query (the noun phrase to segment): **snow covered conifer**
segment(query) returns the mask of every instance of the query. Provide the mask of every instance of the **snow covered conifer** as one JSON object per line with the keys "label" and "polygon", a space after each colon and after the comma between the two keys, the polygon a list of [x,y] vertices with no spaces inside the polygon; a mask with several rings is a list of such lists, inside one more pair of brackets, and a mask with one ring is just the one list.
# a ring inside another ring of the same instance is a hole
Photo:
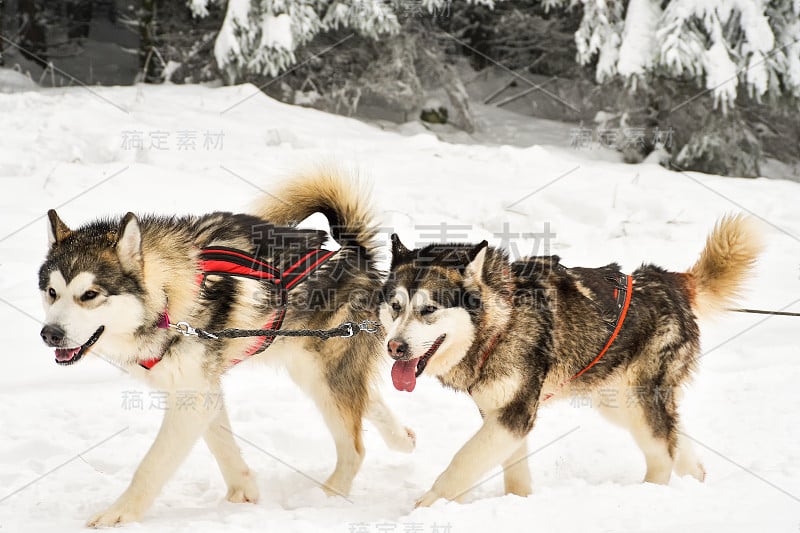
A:
{"label": "snow covered conifer", "polygon": [[[297,61],[295,50],[308,42],[321,32],[338,29],[350,29],[362,35],[375,38],[381,35],[398,32],[399,26],[392,5],[379,1],[362,0],[327,1],[322,0],[228,0],[226,15],[215,44],[215,55],[218,66],[226,73],[231,82],[248,73],[275,76],[291,67]],[[187,0],[195,16],[206,16],[208,2],[214,0]]]}
{"label": "snow covered conifer", "polygon": [[666,3],[659,0],[630,0],[623,19],[623,3],[612,0],[582,0],[584,15],[576,39],[580,63],[586,64],[597,58],[596,79],[601,82],[615,75],[630,78],[655,74],[694,79],[712,94],[716,105],[724,110],[733,106],[740,86],[752,97],[759,99],[768,94],[800,96],[800,0],[672,0]]}
{"label": "snow covered conifer", "polygon": [[[411,16],[425,16],[451,8],[452,0],[228,0],[226,15],[215,44],[215,57],[218,65],[228,76],[230,82],[247,74],[276,75],[290,68],[297,60],[295,51],[322,32],[334,30],[348,30],[363,37],[375,39],[398,34],[402,25],[402,19]],[[186,0],[195,16],[202,17],[208,15],[208,3],[216,0]],[[494,0],[468,0],[473,3],[492,5]]]}
{"label": "snow covered conifer", "polygon": [[[641,107],[643,97],[655,108],[654,102],[660,99],[659,120],[674,123],[692,117],[678,127],[686,129],[685,142],[674,146],[672,163],[684,167],[747,175],[757,174],[757,161],[731,163],[733,168],[705,167],[701,160],[725,162],[724,154],[733,150],[741,151],[744,137],[749,147],[754,139],[733,130],[747,126],[736,106],[745,104],[795,105],[800,97],[800,0],[630,0],[626,3],[614,0],[578,0],[583,8],[583,18],[575,36],[579,63],[594,66],[596,80],[601,83],[616,79],[623,80],[630,92],[630,107]],[[698,112],[687,107],[710,106],[723,115],[723,119],[696,123]],[[567,0],[548,0],[550,6],[567,6]],[[751,157],[756,159],[760,150],[753,150]],[[716,137],[711,141],[703,139],[708,136]]]}

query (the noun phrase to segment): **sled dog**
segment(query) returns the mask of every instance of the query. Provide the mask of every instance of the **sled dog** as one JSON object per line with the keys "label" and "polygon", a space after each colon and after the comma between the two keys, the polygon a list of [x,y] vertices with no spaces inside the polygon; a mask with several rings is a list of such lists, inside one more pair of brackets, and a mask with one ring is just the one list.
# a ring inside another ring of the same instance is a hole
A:
{"label": "sled dog", "polygon": [[506,494],[528,495],[532,488],[527,459],[526,437],[534,426],[538,409],[544,402],[584,395],[612,421],[628,429],[646,457],[646,482],[666,484],[673,472],[703,480],[705,471],[683,430],[677,411],[682,388],[690,379],[700,353],[697,317],[724,311],[739,293],[760,251],[760,239],[752,218],[729,216],[718,221],[696,263],[686,272],[672,272],[646,263],[627,277],[616,263],[599,268],[567,268],[557,256],[532,257],[510,262],[505,252],[487,245],[444,244],[409,250],[393,234],[391,272],[384,286],[380,314],[387,331],[387,351],[394,360],[391,379],[398,390],[413,391],[420,374],[436,376],[443,386],[469,393],[483,416],[482,428],[464,445],[417,505],[426,506],[441,498],[458,501],[492,466],[503,465]]}
{"label": "sled dog", "polygon": [[[169,327],[169,322],[187,321],[192,327],[214,332],[225,329],[332,328],[346,321],[377,319],[377,306],[358,296],[379,292],[383,280],[375,264],[376,232],[363,190],[335,171],[319,171],[299,176],[262,200],[252,214],[217,213],[182,217],[133,215],[93,221],[71,230],[52,209],[49,213],[49,250],[38,277],[47,317],[40,337],[55,350],[55,362],[67,366],[91,356],[101,356],[168,394],[162,427],[124,493],[109,507],[89,520],[89,526],[108,526],[140,519],[200,436],[215,457],[227,485],[227,499],[233,502],[255,502],[259,495],[257,484],[235,441],[224,402],[207,402],[207,397],[220,398],[220,380],[227,368],[248,357],[284,364],[293,380],[314,399],[335,441],[337,466],[322,487],[328,494],[346,495],[364,457],[361,430],[364,416],[373,423],[391,448],[411,452],[415,435],[396,420],[374,386],[379,361],[383,360],[381,338],[363,333],[354,337],[329,339],[266,337],[213,340],[181,335]],[[332,237],[342,246],[336,253],[321,247],[328,237],[325,231],[297,229],[295,224],[317,211],[329,219]],[[192,409],[176,408],[177,400],[187,406],[187,391],[193,396]]]}

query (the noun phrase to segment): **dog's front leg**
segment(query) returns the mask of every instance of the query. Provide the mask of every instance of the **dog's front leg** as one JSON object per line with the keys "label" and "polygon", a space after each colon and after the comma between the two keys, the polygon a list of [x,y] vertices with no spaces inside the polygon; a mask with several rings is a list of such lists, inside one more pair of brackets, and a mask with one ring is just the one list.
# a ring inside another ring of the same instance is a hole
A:
{"label": "dog's front leg", "polygon": [[429,506],[439,499],[458,500],[471,490],[483,475],[494,466],[498,465],[503,462],[522,446],[525,436],[514,433],[501,423],[495,415],[487,415],[481,428],[457,453],[447,468],[438,478],[431,489],[417,501],[416,506],[421,507]]}
{"label": "dog's front leg", "polygon": [[227,500],[234,503],[257,502],[259,495],[259,490],[251,471],[241,456],[241,452],[233,437],[226,408],[221,398],[219,411],[204,433],[204,438],[206,443],[218,462],[219,467],[228,487]]}
{"label": "dog's front leg", "polygon": [[185,458],[194,444],[207,428],[209,423],[217,414],[218,407],[210,406],[202,399],[210,394],[220,394],[218,389],[194,393],[195,399],[190,403],[182,390],[180,403],[176,398],[176,391],[171,391],[167,397],[167,407],[161,427],[155,441],[138,467],[128,488],[108,509],[96,515],[86,524],[90,527],[105,527],[138,520],[150,506],[165,484]]}

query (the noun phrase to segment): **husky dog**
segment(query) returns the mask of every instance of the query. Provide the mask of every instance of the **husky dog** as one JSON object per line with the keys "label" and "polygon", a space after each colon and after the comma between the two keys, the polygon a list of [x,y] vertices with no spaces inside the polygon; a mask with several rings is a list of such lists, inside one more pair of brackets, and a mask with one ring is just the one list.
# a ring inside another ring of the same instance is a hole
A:
{"label": "husky dog", "polygon": [[[383,343],[377,336],[364,334],[345,339],[274,338],[202,340],[167,329],[169,317],[212,332],[228,328],[257,329],[275,318],[278,309],[285,328],[332,328],[343,322],[377,318],[377,306],[360,297],[378,292],[382,279],[375,263],[376,232],[363,193],[334,172],[318,172],[299,177],[262,201],[254,214],[215,213],[203,216],[165,217],[126,215],[120,219],[98,220],[72,230],[51,210],[49,214],[49,250],[38,276],[47,317],[40,337],[54,349],[57,364],[70,365],[89,355],[98,355],[141,378],[154,388],[168,392],[168,403],[160,433],[138,468],[128,489],[107,509],[90,519],[89,526],[108,526],[140,519],[200,436],[215,456],[228,488],[227,499],[233,502],[256,502],[259,488],[234,439],[225,407],[206,398],[220,398],[222,373],[248,355],[284,364],[293,380],[315,400],[336,443],[337,467],[322,487],[328,494],[347,494],[363,459],[362,416],[374,423],[389,447],[410,453],[414,446],[414,433],[397,422],[374,386]],[[328,235],[323,231],[298,229],[293,226],[316,211],[324,213],[341,248],[330,260],[309,265],[290,290],[281,291],[281,278],[269,273],[289,274],[299,256],[315,258]],[[244,268],[248,275],[213,274],[220,257],[243,263],[232,270]],[[188,391],[195,399],[190,408],[176,408],[178,390],[184,407]],[[273,339],[271,347],[254,355]]]}
{"label": "husky dog", "polygon": [[503,465],[506,494],[529,495],[531,483],[527,460],[526,437],[533,428],[539,406],[548,400],[586,394],[607,418],[628,429],[646,457],[645,482],[667,484],[672,471],[704,480],[705,472],[683,431],[678,414],[681,387],[689,382],[699,355],[699,334],[696,317],[724,310],[740,290],[762,246],[752,219],[734,215],[719,220],[697,262],[688,272],[674,273],[646,263],[632,273],[630,286],[616,263],[600,268],[565,268],[557,256],[527,258],[510,263],[505,252],[486,245],[433,245],[410,251],[393,235],[393,255],[389,279],[385,282],[380,314],[387,329],[387,350],[393,359],[392,380],[398,390],[413,391],[417,377],[424,373],[437,377],[444,386],[470,393],[483,417],[483,426],[461,449],[417,505],[428,506],[440,498],[459,500],[492,466]]}

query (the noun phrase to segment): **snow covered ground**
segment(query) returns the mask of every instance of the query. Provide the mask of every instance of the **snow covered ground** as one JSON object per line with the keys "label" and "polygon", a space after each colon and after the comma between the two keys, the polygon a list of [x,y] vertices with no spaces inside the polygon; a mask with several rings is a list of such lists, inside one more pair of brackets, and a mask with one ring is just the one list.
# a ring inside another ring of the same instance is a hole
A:
{"label": "snow covered ground", "polygon": [[[245,209],[256,195],[307,162],[333,159],[358,169],[374,183],[375,202],[387,228],[411,243],[435,240],[444,222],[449,240],[487,239],[522,254],[546,252],[537,238],[503,237],[508,234],[554,232],[550,248],[568,265],[598,266],[616,259],[629,271],[645,259],[678,270],[693,263],[714,220],[724,213],[748,210],[763,219],[768,247],[742,303],[754,307],[800,311],[800,184],[768,179],[748,180],[669,172],[656,165],[625,166],[596,151],[576,151],[553,135],[553,144],[532,146],[449,144],[409,127],[393,133],[353,120],[274,102],[247,85],[214,89],[195,86],[149,86],[56,90],[0,94],[0,322],[4,355],[0,375],[0,523],[3,532],[64,532],[81,530],[87,517],[111,503],[125,487],[154,437],[161,417],[157,396],[119,370],[93,357],[68,369],[55,366],[51,352],[38,339],[41,311],[35,276],[46,247],[45,210],[54,206],[69,225],[124,211],[179,213]],[[481,421],[469,398],[443,390],[433,379],[421,379],[414,394],[395,392],[386,380],[383,389],[395,412],[418,433],[418,449],[410,456],[387,451],[372,427],[365,427],[367,457],[349,500],[325,497],[312,480],[324,480],[334,465],[334,448],[318,412],[282,372],[245,363],[232,370],[225,380],[233,427],[262,490],[258,505],[236,505],[224,501],[225,485],[207,449],[200,443],[141,523],[127,526],[132,531],[164,532],[249,531],[460,533],[487,531],[619,532],[800,531],[800,368],[797,318],[731,314],[703,326],[705,358],[683,404],[687,431],[697,442],[709,474],[706,483],[674,478],[668,487],[643,485],[644,461],[630,437],[578,402],[546,406],[529,440],[535,492],[530,498],[502,497],[502,477],[493,476],[476,488],[465,505],[441,502],[428,509],[413,510],[414,500],[424,493]]]}

